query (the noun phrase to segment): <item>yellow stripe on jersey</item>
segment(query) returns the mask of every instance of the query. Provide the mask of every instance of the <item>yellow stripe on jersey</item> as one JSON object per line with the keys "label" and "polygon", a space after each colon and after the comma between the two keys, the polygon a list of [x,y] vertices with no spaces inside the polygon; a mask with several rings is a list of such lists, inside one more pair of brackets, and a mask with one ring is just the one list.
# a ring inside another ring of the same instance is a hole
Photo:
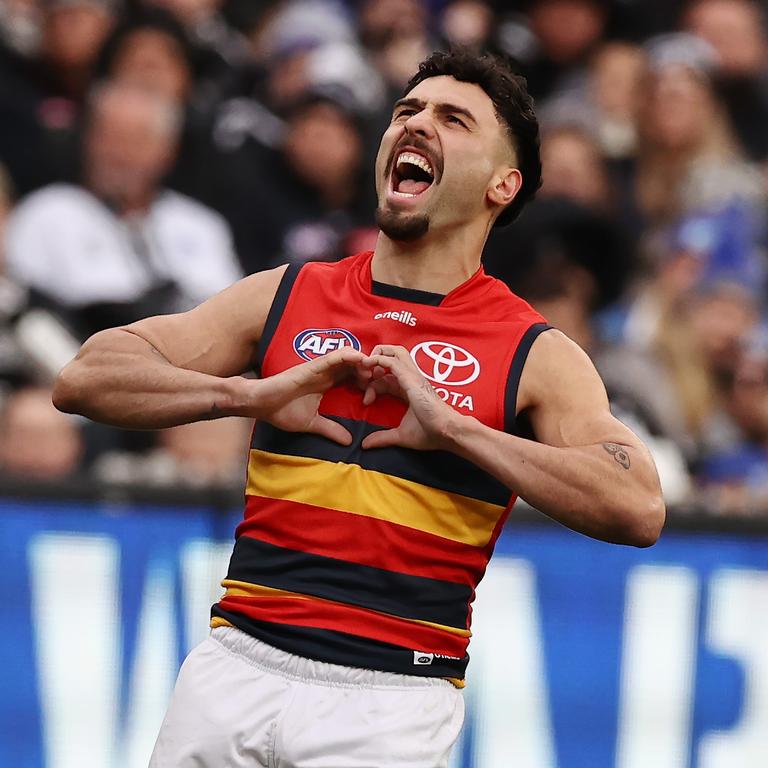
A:
{"label": "yellow stripe on jersey", "polygon": [[[230,579],[225,579],[220,583],[226,590],[225,597],[259,597],[290,598],[340,605],[345,604],[340,602],[317,597]],[[410,623],[422,625],[444,631],[457,636],[470,638],[472,635],[471,631],[464,629],[422,620],[397,616],[397,618]],[[354,608],[359,608],[376,613],[382,613],[362,606],[353,605]]]}
{"label": "yellow stripe on jersey", "polygon": [[265,597],[288,597],[308,600],[313,599],[320,599],[289,591],[240,581],[231,579],[225,579],[221,582],[221,586],[227,590],[225,596],[242,596]]}
{"label": "yellow stripe on jersey", "polygon": [[247,494],[291,501],[369,517],[405,526],[461,543],[481,547],[488,543],[496,525],[505,508],[457,494],[434,489],[417,483],[363,468],[354,464],[328,462],[316,459],[278,454],[252,449],[249,458]]}

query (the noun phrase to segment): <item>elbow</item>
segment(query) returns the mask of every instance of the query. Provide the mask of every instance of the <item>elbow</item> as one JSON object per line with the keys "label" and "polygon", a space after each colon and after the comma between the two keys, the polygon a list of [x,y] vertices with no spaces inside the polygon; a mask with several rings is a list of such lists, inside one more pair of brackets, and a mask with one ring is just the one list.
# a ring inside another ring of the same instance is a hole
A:
{"label": "elbow", "polygon": [[660,493],[643,500],[642,505],[635,506],[629,515],[625,527],[625,534],[623,543],[640,548],[648,548],[657,542],[661,534],[666,518],[666,506]]}
{"label": "elbow", "polygon": [[66,365],[59,373],[54,382],[52,394],[52,401],[54,406],[60,411],[67,413],[78,413],[81,399],[80,394],[81,387],[78,383],[77,367],[77,363],[73,361]]}

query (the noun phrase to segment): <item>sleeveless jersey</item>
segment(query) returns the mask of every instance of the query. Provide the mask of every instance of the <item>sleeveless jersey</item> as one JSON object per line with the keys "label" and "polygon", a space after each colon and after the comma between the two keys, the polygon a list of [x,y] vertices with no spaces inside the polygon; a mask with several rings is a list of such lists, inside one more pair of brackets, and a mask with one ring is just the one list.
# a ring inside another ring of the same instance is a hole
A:
{"label": "sleeveless jersey", "polygon": [[[346,447],[314,434],[285,432],[262,421],[255,426],[249,459],[244,520],[238,527],[223,598],[212,608],[212,626],[230,624],[282,650],[321,661],[401,673],[462,679],[467,662],[472,600],[514,499],[506,487],[476,466],[452,453],[392,447],[362,450],[361,440],[373,430],[397,426],[407,409],[403,400],[382,395],[368,408],[362,404],[362,392],[352,383],[342,383],[324,394],[318,411],[348,428],[354,441]],[[494,429],[514,432],[518,383],[530,345],[546,326],[541,315],[482,270],[445,296],[378,283],[371,278],[371,252],[337,262],[289,266],[276,293],[257,352],[261,376],[268,377],[346,345],[369,354],[378,343],[403,345],[441,398],[462,414],[473,416]]]}

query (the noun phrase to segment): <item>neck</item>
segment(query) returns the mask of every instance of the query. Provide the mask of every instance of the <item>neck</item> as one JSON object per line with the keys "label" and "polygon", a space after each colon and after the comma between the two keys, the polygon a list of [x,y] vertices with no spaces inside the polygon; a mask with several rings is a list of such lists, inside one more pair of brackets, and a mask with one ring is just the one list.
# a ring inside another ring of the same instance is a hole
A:
{"label": "neck", "polygon": [[141,215],[146,213],[150,209],[155,196],[154,192],[146,189],[129,191],[125,190],[120,194],[112,194],[100,191],[96,185],[89,185],[89,189],[94,195],[105,203],[120,217],[127,217],[133,215]]}
{"label": "neck", "polygon": [[472,277],[480,267],[482,252],[489,230],[484,224],[482,229],[465,226],[446,235],[428,235],[415,242],[394,241],[380,231],[377,241],[371,266],[372,278],[378,282],[445,295]]}

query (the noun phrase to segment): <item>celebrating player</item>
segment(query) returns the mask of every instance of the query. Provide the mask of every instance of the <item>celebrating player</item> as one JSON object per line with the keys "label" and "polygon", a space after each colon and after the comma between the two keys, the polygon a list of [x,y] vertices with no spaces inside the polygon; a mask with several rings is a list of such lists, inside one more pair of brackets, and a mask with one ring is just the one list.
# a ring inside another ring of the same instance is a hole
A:
{"label": "celebrating player", "polygon": [[[153,318],[95,335],[60,375],[53,398],[60,409],[129,428],[159,428],[235,414],[257,419],[249,460],[245,510],[220,601],[212,608],[211,635],[187,657],[150,763],[160,767],[433,768],[445,765],[464,718],[461,688],[468,659],[471,601],[516,496],[576,531],[611,542],[648,546],[658,538],[665,510],[653,461],[637,437],[610,414],[605,390],[586,354],[481,268],[481,252],[491,227],[514,220],[540,184],[538,125],[523,81],[493,56],[435,53],[422,64],[394,109],[376,160],[379,237],[375,250],[332,264],[293,265],[250,276],[186,314]],[[256,368],[258,379],[240,375]]]}

